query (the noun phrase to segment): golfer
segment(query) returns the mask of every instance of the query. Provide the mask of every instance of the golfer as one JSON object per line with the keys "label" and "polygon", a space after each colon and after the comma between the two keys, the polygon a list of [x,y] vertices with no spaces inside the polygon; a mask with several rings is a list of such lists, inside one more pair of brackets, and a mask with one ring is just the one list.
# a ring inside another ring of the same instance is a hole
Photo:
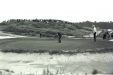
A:
{"label": "golfer", "polygon": [[61,43],[62,34],[59,32],[57,33],[58,37],[58,42]]}
{"label": "golfer", "polygon": [[97,30],[94,24],[93,26],[93,32],[94,42],[96,42],[96,36]]}

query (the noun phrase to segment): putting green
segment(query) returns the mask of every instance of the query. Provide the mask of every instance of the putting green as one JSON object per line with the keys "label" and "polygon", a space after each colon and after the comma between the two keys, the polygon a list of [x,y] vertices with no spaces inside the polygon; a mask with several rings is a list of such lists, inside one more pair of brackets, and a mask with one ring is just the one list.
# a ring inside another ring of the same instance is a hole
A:
{"label": "putting green", "polygon": [[16,50],[14,49],[26,50],[30,51],[31,50],[66,50],[73,51],[77,49],[81,50],[94,49],[92,50],[106,48],[111,48],[113,46],[113,42],[108,41],[104,41],[100,39],[97,39],[96,43],[95,41],[94,43],[93,39],[62,39],[62,43],[58,43],[57,39],[47,39],[41,38],[43,39],[35,38],[17,38],[13,39],[4,39],[0,40],[0,49],[11,50],[11,49]]}

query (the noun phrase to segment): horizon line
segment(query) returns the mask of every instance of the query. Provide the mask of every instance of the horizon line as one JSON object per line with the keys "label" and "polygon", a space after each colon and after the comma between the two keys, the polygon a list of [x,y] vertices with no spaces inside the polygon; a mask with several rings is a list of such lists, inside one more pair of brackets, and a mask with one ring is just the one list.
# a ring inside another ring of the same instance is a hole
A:
{"label": "horizon line", "polygon": [[93,21],[89,20],[79,21],[71,21],[59,19],[47,18],[49,19],[45,18],[40,19],[42,18],[39,19],[37,18],[32,19],[34,18],[30,19],[31,18],[27,19],[29,18],[14,18],[10,19],[12,18],[0,21],[0,23],[4,22],[5,21],[16,20],[20,19],[21,20],[37,20],[35,19],[40,20],[56,20],[69,22],[74,23],[87,22],[113,22],[113,21],[109,20],[110,21],[95,21],[97,20]]}

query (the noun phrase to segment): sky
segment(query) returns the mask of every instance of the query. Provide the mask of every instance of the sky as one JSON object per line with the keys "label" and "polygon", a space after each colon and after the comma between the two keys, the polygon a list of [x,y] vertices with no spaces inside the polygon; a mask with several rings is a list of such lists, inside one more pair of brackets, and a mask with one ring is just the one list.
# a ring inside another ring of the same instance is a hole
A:
{"label": "sky", "polygon": [[68,21],[73,22],[91,21],[113,21],[113,0],[0,0],[0,22],[1,22],[5,20],[14,19],[37,19],[35,18],[40,19],[56,19]]}

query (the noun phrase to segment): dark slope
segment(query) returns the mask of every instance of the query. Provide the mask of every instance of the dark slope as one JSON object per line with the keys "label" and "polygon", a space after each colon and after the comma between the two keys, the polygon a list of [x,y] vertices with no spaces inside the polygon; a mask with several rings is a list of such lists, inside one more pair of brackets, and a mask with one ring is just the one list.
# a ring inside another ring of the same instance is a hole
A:
{"label": "dark slope", "polygon": [[10,32],[15,34],[24,35],[36,36],[40,33],[42,33],[44,37],[45,36],[55,36],[57,32],[60,32],[65,35],[69,35],[80,36],[88,34],[91,32],[91,28],[89,27],[83,27],[80,25],[76,23],[73,23],[65,21],[50,19],[42,19],[44,20],[40,19],[29,20],[23,19],[25,20],[19,19],[11,19],[13,20],[5,21],[0,23],[0,30],[7,32]]}

